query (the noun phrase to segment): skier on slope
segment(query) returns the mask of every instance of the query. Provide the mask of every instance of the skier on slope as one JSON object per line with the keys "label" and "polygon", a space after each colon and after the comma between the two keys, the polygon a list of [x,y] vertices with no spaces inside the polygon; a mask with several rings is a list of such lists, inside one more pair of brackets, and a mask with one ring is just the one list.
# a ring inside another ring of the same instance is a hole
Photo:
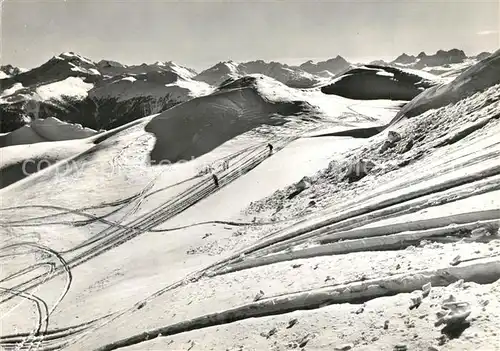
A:
{"label": "skier on slope", "polygon": [[219,187],[219,181],[217,175],[213,174],[212,175],[212,176],[214,183],[217,188]]}
{"label": "skier on slope", "polygon": [[267,145],[269,149],[269,155],[272,155],[273,151],[273,145],[270,143]]}

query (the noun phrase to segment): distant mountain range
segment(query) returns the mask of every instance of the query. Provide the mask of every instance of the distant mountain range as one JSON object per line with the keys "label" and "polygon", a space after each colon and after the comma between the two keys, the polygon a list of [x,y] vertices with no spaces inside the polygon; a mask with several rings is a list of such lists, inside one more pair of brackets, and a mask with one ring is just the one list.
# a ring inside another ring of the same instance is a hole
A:
{"label": "distant mountain range", "polygon": [[[344,88],[345,83],[357,84],[358,79],[351,78],[333,87],[332,82],[350,70],[364,67],[350,63],[340,56],[321,62],[307,61],[295,67],[278,62],[267,62],[260,60],[239,63],[232,61],[220,62],[201,72],[177,64],[171,61],[137,65],[126,65],[110,60],[93,61],[72,52],[65,52],[52,58],[40,66],[27,71],[10,65],[0,66],[0,132],[5,133],[19,128],[37,118],[56,117],[62,121],[76,123],[96,130],[113,128],[145,116],[157,113],[193,98],[210,94],[219,86],[247,75],[262,74],[274,79],[292,88],[311,89],[330,86],[327,91],[335,94],[340,89],[339,95],[351,95],[352,87]],[[421,53],[416,56],[403,54],[391,62],[375,61],[376,68],[365,68],[356,73],[379,81],[383,72],[385,67],[421,70],[445,76],[454,74],[487,57],[490,53],[482,53],[475,57],[468,57],[462,50],[453,49],[448,51],[439,50],[434,56]],[[410,89],[410,95],[431,85],[424,84]],[[408,79],[403,82],[413,82],[414,78]]]}

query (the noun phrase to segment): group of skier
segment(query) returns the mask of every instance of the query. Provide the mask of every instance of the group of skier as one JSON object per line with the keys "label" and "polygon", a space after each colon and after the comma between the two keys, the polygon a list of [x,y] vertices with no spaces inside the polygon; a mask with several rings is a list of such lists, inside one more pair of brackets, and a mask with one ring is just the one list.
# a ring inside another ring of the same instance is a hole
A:
{"label": "group of skier", "polygon": [[[212,173],[212,177],[216,188],[219,188],[219,180],[216,174],[214,173]],[[267,146],[269,150],[269,156],[271,156],[273,152],[273,146],[270,142]],[[224,170],[228,169],[229,165],[229,161],[225,161],[223,167]]]}

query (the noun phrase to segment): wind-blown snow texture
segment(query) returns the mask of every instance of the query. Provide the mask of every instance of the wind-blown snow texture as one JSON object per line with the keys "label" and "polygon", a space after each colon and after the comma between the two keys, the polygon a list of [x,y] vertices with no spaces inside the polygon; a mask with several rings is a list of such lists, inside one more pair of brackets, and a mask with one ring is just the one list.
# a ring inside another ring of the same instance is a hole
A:
{"label": "wind-blown snow texture", "polygon": [[[450,83],[407,67],[365,66],[305,90],[260,73],[203,73],[204,80],[216,79],[218,87],[200,81],[197,73],[169,62],[129,67],[109,60],[96,63],[72,53],[62,53],[40,71],[58,78],[43,85],[72,81],[65,93],[73,93],[72,107],[91,97],[108,100],[110,110],[124,108],[134,99],[166,97],[187,100],[165,110],[156,107],[148,116],[110,114],[106,123],[119,127],[99,132],[53,118],[28,120],[26,126],[2,136],[0,207],[0,316],[2,324],[0,344],[4,349],[126,350],[291,350],[499,350],[497,327],[500,322],[500,162],[500,89],[498,52],[473,66]],[[8,71],[9,78],[22,76],[2,92],[2,106],[15,115],[17,99],[35,99],[34,75]],[[370,85],[383,99],[372,96],[341,96],[322,93],[322,86],[354,92],[348,85],[337,85],[347,77]],[[378,128],[379,134],[367,139],[330,135],[355,128]],[[311,75],[343,60],[337,59],[316,64],[306,63],[299,69]],[[50,103],[67,109],[66,98],[52,89]],[[53,74],[60,64],[79,75]],[[451,51],[449,62],[463,60],[460,52]],[[243,64],[248,70],[263,66],[261,61]],[[425,90],[409,102],[414,88]],[[434,65],[436,61],[419,54],[419,59]],[[410,63],[411,57],[396,60]]]}

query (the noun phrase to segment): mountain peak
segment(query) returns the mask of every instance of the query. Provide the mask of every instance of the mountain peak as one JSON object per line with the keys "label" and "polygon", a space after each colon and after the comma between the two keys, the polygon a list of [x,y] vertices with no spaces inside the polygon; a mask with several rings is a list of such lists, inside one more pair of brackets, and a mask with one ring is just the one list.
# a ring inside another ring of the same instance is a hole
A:
{"label": "mountain peak", "polygon": [[397,57],[392,63],[407,64],[414,63],[417,59],[415,56],[406,54],[407,53],[403,53],[403,54]]}

